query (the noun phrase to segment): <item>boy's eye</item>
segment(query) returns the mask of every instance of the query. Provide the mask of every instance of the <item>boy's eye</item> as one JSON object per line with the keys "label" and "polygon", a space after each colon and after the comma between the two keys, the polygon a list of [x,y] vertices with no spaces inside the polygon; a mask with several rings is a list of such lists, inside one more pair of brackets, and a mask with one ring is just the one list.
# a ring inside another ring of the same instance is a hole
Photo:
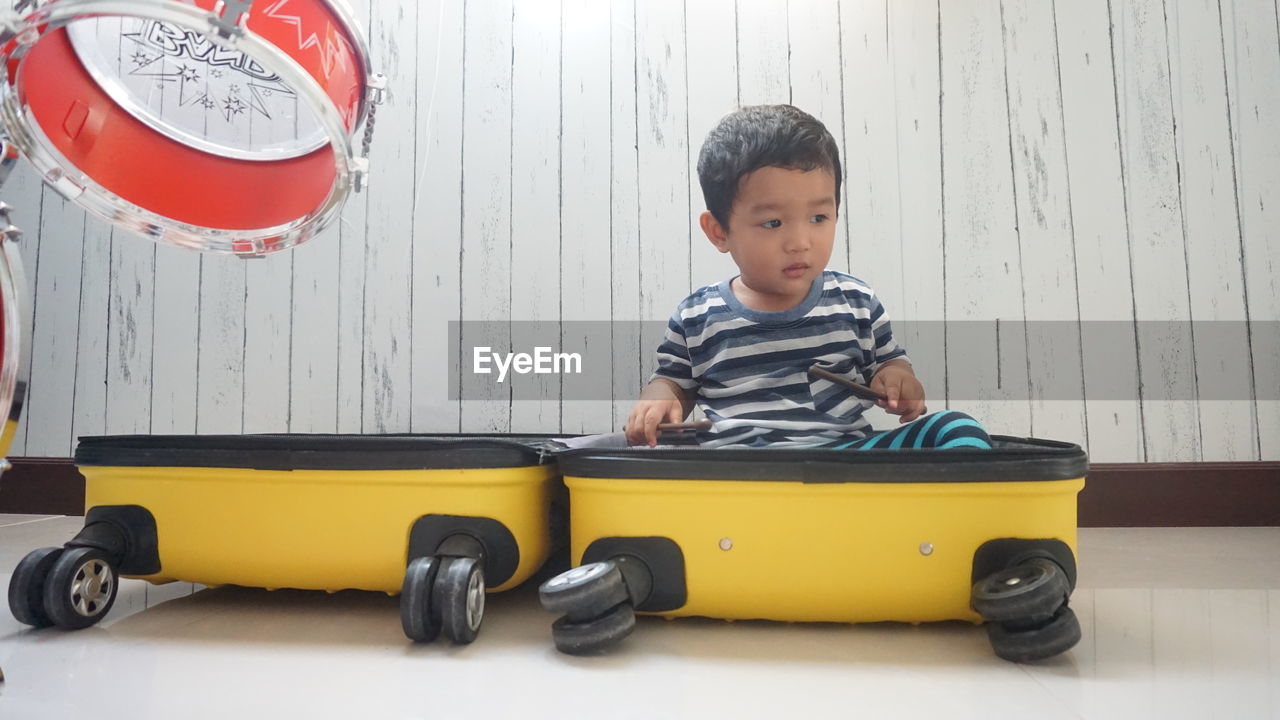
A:
{"label": "boy's eye", "polygon": [[827,215],[823,214],[819,214],[812,217],[811,221],[815,223],[821,223],[825,222],[830,219]]}
{"label": "boy's eye", "polygon": [[777,219],[772,219],[760,224],[764,227],[770,229],[775,229],[781,226],[782,222]]}

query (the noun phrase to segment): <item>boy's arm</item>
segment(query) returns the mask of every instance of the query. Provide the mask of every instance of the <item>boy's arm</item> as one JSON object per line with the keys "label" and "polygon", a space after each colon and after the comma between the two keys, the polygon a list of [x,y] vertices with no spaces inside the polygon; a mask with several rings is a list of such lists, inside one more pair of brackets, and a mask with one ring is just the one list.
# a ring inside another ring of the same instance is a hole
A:
{"label": "boy's arm", "polygon": [[664,422],[682,422],[692,410],[697,394],[692,390],[686,390],[672,380],[655,376],[643,390],[629,416],[625,432],[628,443],[634,445],[641,444],[656,445],[658,424]]}

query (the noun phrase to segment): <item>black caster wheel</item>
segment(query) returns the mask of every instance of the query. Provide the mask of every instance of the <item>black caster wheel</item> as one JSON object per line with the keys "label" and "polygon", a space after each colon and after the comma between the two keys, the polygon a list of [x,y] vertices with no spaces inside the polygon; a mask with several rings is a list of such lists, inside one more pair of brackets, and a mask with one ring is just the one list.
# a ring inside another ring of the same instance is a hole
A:
{"label": "black caster wheel", "polygon": [[553,639],[558,650],[567,654],[576,655],[595,654],[608,649],[630,634],[635,627],[635,615],[632,606],[627,603],[623,603],[598,618],[584,622],[572,622],[566,616],[554,622],[552,628]]}
{"label": "black caster wheel", "polygon": [[43,606],[44,582],[64,549],[49,547],[35,550],[27,554],[13,571],[8,590],[8,604],[13,615],[19,622],[37,628],[47,627],[53,624]]}
{"label": "black caster wheel", "polygon": [[81,629],[95,624],[107,614],[116,598],[118,583],[115,571],[107,554],[100,549],[87,547],[75,547],[64,550],[54,564],[45,581],[43,595],[43,608],[54,625],[67,629]]}
{"label": "black caster wheel", "polygon": [[426,643],[435,640],[441,630],[440,610],[432,604],[432,589],[438,574],[441,561],[437,557],[427,556],[414,559],[407,567],[400,597],[400,612],[402,627],[407,637],[416,642]]}
{"label": "black caster wheel", "polygon": [[602,616],[612,608],[628,600],[627,589],[621,572],[614,562],[608,561],[587,564],[564,572],[544,582],[539,589],[540,602],[546,610],[564,615],[570,623],[584,622]]}
{"label": "black caster wheel", "polygon": [[1015,623],[991,623],[987,625],[988,637],[997,656],[1008,661],[1022,663],[1046,659],[1067,651],[1078,643],[1081,637],[1081,630],[1075,614],[1069,607],[1063,606],[1046,622],[1028,626]]}
{"label": "black caster wheel", "polygon": [[441,565],[433,587],[432,602],[439,613],[442,629],[446,637],[456,644],[469,644],[477,637],[483,619],[486,589],[482,565],[476,557],[450,557],[440,559]]}
{"label": "black caster wheel", "polygon": [[1057,610],[1065,604],[1070,593],[1070,587],[1065,574],[1057,564],[1051,560],[1038,558],[994,573],[979,581],[972,587],[971,602],[973,609],[987,621],[998,622],[1029,620],[1045,620],[1051,618]]}

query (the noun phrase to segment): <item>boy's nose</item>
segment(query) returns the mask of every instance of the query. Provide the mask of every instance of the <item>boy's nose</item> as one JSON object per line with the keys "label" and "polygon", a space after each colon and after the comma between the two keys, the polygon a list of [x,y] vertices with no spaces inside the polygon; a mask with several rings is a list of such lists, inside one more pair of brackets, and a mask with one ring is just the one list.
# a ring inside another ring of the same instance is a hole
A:
{"label": "boy's nose", "polygon": [[809,249],[811,245],[810,239],[808,233],[801,230],[797,230],[789,234],[784,245],[785,250],[789,252],[801,252]]}

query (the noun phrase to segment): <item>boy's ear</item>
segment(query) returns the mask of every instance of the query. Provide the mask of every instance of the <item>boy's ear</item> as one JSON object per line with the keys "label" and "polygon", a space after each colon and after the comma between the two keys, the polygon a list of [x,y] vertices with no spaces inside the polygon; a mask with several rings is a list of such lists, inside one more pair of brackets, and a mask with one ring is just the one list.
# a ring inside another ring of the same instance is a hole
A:
{"label": "boy's ear", "polygon": [[727,244],[727,231],[719,222],[710,211],[704,211],[699,218],[700,225],[705,234],[710,241],[720,252],[725,253],[729,251]]}

